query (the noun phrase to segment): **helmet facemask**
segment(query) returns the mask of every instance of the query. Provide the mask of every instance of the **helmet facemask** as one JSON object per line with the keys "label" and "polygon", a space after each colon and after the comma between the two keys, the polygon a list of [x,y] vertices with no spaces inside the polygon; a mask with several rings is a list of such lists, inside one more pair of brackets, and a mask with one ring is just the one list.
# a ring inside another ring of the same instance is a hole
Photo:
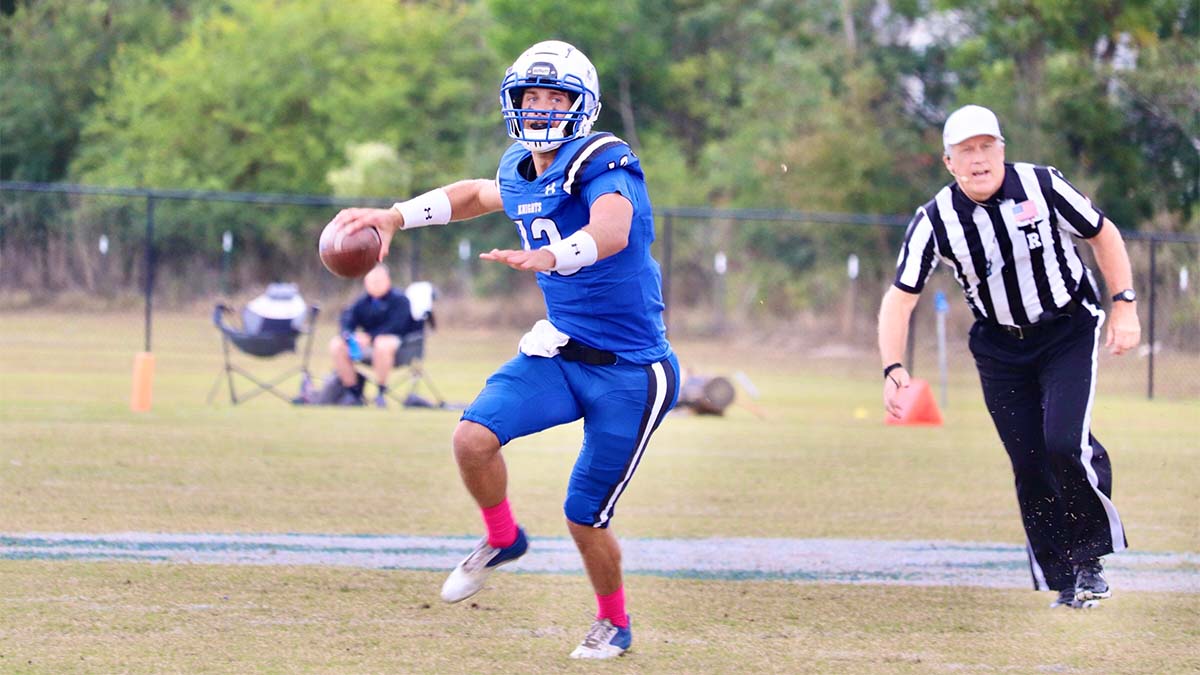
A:
{"label": "helmet facemask", "polygon": [[[551,151],[568,141],[585,136],[590,132],[600,110],[599,91],[594,68],[583,54],[566,43],[550,41],[536,45],[525,52],[509,69],[501,85],[500,94],[503,118],[509,135],[529,150],[536,153]],[[522,106],[525,89],[536,87],[565,92],[573,101],[568,110],[526,110]]]}

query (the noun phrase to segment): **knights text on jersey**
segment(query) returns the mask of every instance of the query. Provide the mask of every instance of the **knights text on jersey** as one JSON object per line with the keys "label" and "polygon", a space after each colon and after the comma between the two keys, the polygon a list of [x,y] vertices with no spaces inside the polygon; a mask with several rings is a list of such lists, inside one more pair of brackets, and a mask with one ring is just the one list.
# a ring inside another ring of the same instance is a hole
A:
{"label": "knights text on jersey", "polygon": [[550,168],[532,180],[527,177],[531,153],[519,144],[512,145],[502,156],[497,176],[506,215],[515,222],[525,250],[533,250],[568,237],[589,223],[591,204],[602,195],[616,192],[627,198],[634,208],[627,248],[587,267],[536,274],[546,302],[549,321],[560,331],[594,348],[613,352],[624,361],[640,364],[659,362],[670,352],[662,319],[661,271],[649,251],[655,235],[652,211],[639,161],[628,145],[610,133],[596,133],[561,145]]}
{"label": "knights text on jersey", "polygon": [[1054,168],[1022,163],[1006,164],[1003,183],[996,195],[982,204],[972,201],[954,184],[946,185],[931,201],[919,208],[909,225],[898,261],[894,286],[912,293],[919,293],[940,258],[951,267],[975,316],[1005,325],[1026,326],[1050,315],[1097,287],[1069,235],[1085,238],[1095,237],[1103,223],[1104,215]]}

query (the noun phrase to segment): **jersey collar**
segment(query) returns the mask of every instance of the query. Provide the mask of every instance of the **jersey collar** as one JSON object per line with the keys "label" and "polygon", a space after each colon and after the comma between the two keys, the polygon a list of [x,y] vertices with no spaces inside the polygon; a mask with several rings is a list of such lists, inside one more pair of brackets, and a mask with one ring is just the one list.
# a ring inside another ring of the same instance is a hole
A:
{"label": "jersey collar", "polygon": [[953,198],[965,205],[981,205],[987,207],[995,207],[1007,200],[1024,200],[1025,196],[1023,187],[1012,163],[1004,162],[1005,172],[1000,188],[991,197],[980,202],[973,200],[966,195],[956,183],[950,184]]}

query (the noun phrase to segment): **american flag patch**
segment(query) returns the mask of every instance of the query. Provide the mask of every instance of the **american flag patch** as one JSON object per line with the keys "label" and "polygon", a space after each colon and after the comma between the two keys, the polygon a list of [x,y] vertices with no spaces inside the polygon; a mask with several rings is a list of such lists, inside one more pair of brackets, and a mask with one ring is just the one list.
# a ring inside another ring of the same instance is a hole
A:
{"label": "american flag patch", "polygon": [[1031,200],[1026,200],[1013,206],[1012,211],[1015,220],[1019,222],[1028,221],[1034,219],[1038,216],[1037,205]]}

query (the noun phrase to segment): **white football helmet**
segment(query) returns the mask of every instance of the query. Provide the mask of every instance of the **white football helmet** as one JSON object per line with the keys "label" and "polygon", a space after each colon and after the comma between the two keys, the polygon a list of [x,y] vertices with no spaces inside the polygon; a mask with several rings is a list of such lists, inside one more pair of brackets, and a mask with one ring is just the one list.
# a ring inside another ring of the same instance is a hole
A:
{"label": "white football helmet", "polygon": [[[500,87],[502,115],[506,124],[508,135],[532,152],[539,153],[556,149],[565,142],[585,136],[589,133],[601,109],[599,84],[595,68],[586,55],[570,44],[560,41],[544,41],[534,45],[521,54],[507,71]],[[526,122],[530,120],[529,112],[521,108],[524,90],[531,87],[540,87],[568,92],[574,100],[568,111],[539,111],[537,121],[546,123],[543,128],[527,128]]]}

